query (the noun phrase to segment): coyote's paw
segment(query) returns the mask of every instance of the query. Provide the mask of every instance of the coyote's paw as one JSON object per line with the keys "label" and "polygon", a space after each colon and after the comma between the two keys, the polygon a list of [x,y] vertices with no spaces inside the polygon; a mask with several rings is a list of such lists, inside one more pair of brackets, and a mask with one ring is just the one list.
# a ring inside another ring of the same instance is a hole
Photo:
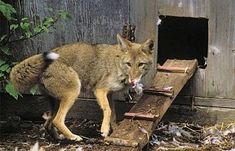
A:
{"label": "coyote's paw", "polygon": [[101,134],[103,137],[107,137],[109,134],[110,130],[110,126],[106,126],[102,125],[101,130]]}
{"label": "coyote's paw", "polygon": [[70,140],[78,142],[83,140],[80,136],[76,135],[73,135],[70,139],[69,137]]}

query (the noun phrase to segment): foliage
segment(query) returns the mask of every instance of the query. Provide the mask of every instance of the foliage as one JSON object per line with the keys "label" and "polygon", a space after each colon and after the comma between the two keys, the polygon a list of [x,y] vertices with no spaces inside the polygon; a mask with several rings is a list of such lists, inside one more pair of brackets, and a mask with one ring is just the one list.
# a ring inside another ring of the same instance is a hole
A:
{"label": "foliage", "polygon": [[[34,37],[42,33],[48,33],[50,28],[50,27],[54,26],[57,21],[61,18],[66,19],[70,17],[68,13],[62,10],[58,11],[56,15],[45,17],[41,23],[36,24],[32,22],[29,18],[24,16],[22,17],[17,16],[17,13],[13,6],[4,2],[0,0],[0,15],[4,17],[7,21],[8,26],[7,28],[7,32],[0,37],[0,87],[4,88],[7,93],[8,93],[16,99],[17,99],[19,98],[17,97],[22,95],[18,92],[16,90],[8,79],[11,69],[16,63],[17,62],[13,62],[13,55],[9,46],[13,43],[20,41],[26,40]],[[36,86],[29,91],[33,94],[37,93],[36,92],[37,88]],[[49,8],[49,11],[53,12],[53,10]]]}

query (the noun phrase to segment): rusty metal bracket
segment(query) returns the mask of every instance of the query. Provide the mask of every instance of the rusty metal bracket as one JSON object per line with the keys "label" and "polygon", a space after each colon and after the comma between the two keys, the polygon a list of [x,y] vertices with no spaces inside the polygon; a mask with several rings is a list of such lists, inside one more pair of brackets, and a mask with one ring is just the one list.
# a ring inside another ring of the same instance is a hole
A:
{"label": "rusty metal bracket", "polygon": [[157,88],[159,87],[148,87],[150,88],[145,88],[144,91],[144,93],[154,94],[165,95],[163,96],[173,97],[174,95],[173,87]]}
{"label": "rusty metal bracket", "polygon": [[146,113],[140,112],[136,113],[132,112],[128,112],[124,114],[124,118],[136,120],[143,120],[150,121],[154,121],[160,116],[158,115],[154,115],[150,113]]}
{"label": "rusty metal bracket", "polygon": [[122,33],[122,37],[132,42],[135,42],[135,32],[136,26],[134,25],[132,25],[128,23],[124,24],[126,25],[123,25]]}

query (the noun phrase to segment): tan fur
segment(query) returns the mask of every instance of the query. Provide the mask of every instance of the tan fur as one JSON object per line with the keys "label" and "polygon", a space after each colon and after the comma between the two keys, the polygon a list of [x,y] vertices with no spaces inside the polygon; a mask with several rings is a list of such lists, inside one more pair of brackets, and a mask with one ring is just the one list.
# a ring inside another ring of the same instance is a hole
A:
{"label": "tan fur", "polygon": [[37,54],[39,55],[35,55],[23,61],[15,66],[12,70],[10,74],[10,80],[13,84],[15,88],[21,92],[25,92],[29,89],[35,84],[39,82],[38,81],[39,76],[43,70],[45,68],[46,64],[44,61],[42,54]]}
{"label": "tan fur", "polygon": [[[65,126],[64,121],[67,113],[71,107],[73,105],[81,90],[92,90],[97,98],[98,103],[103,111],[103,119],[101,129],[102,134],[105,138],[109,133],[110,127],[110,123],[114,117],[107,97],[108,93],[112,91],[118,91],[129,85],[132,80],[140,80],[148,71],[152,62],[153,40],[147,40],[144,44],[132,43],[118,35],[117,36],[118,45],[114,45],[102,44],[92,45],[84,43],[77,43],[66,45],[52,50],[60,55],[59,59],[54,61],[46,70],[41,70],[43,73],[35,73],[40,75],[40,83],[44,89],[44,91],[58,100],[60,104],[57,112],[51,120],[53,124],[67,139],[80,141],[82,138],[74,134]],[[19,83],[35,83],[33,74],[24,74],[27,72],[19,72],[20,75],[17,74],[19,69],[27,71],[26,69],[28,64],[35,62],[40,62],[40,57],[34,56],[28,59],[27,59],[14,68],[11,74],[11,78],[15,86],[19,88]],[[22,76],[27,76],[27,80],[32,78],[32,81],[28,80],[20,81]],[[41,66],[43,66],[42,62]]]}

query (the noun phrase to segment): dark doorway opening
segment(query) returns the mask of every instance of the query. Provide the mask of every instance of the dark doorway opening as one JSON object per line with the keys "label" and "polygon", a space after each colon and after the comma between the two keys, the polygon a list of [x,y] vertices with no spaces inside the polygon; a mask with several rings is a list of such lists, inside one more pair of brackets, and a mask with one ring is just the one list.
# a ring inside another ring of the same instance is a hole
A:
{"label": "dark doorway opening", "polygon": [[208,52],[208,19],[204,18],[179,17],[171,16],[160,16],[159,18],[162,20],[160,25],[158,27],[158,63],[162,64],[168,59],[197,59],[200,67],[205,68],[206,64],[206,60]]}

